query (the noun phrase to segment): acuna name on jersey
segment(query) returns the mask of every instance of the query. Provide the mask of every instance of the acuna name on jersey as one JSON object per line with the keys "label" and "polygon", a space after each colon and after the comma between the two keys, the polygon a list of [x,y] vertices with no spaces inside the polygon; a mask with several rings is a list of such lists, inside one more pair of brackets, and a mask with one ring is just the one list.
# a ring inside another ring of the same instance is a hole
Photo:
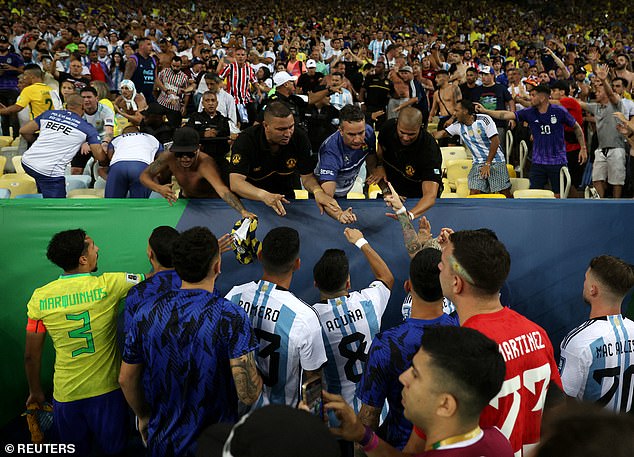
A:
{"label": "acuna name on jersey", "polygon": [[326,321],[326,327],[329,332],[333,331],[349,324],[365,318],[363,314],[359,308],[355,310],[349,310],[348,313],[344,314],[340,317],[336,317],[332,320]]}

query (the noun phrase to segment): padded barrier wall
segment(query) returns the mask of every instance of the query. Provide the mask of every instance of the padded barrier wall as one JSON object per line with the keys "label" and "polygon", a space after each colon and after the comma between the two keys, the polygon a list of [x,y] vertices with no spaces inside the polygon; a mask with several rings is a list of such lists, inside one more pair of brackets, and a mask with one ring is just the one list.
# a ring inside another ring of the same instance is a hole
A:
{"label": "padded barrier wall", "polygon": [[[198,225],[207,226],[218,236],[229,231],[238,218],[238,214],[220,201],[180,201],[171,207],[163,200],[8,200],[0,201],[0,323],[1,365],[0,383],[3,399],[0,403],[0,427],[22,411],[28,391],[23,366],[26,303],[34,289],[56,278],[61,272],[45,258],[46,245],[53,234],[62,230],[80,227],[93,237],[99,248],[99,271],[147,272],[150,267],[146,257],[147,238],[154,226],[173,225],[180,231]],[[605,253],[615,255],[634,263],[634,201],[580,200],[480,200],[453,199],[439,201],[427,214],[435,234],[444,226],[460,229],[491,228],[506,245],[511,255],[512,265],[509,279],[513,308],[540,324],[547,330],[556,348],[567,332],[587,317],[588,310],[581,297],[585,270],[591,257]],[[319,213],[313,201],[294,201],[287,207],[288,215],[282,219],[260,203],[247,202],[246,206],[260,216],[257,234],[260,239],[272,228],[285,225],[298,229],[301,235],[301,267],[293,279],[292,290],[310,304],[319,297],[313,286],[312,268],[325,249],[333,247],[344,249],[350,260],[352,288],[364,288],[373,278],[362,254],[345,240],[342,226]],[[354,206],[359,222],[353,226],[359,228],[392,269],[396,283],[383,324],[384,329],[398,322],[404,293],[402,285],[407,278],[409,262],[398,223],[386,217],[383,201],[343,201]],[[259,278],[262,269],[257,263],[246,266],[238,264],[232,253],[223,255],[222,273],[218,281],[219,290],[226,293],[231,286]],[[50,390],[52,385],[53,349],[48,337],[41,376],[45,389]]]}

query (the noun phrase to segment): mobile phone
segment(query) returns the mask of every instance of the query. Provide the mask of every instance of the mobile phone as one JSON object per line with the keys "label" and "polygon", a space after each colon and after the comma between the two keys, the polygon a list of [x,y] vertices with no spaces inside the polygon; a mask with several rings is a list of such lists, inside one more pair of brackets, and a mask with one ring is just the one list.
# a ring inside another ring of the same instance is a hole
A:
{"label": "mobile phone", "polygon": [[313,377],[305,381],[302,385],[302,399],[311,413],[323,419],[323,408],[322,385],[322,381],[321,377]]}
{"label": "mobile phone", "polygon": [[384,196],[387,195],[391,195],[392,193],[388,185],[387,181],[386,181],[383,179],[381,179],[378,184],[381,190],[381,192]]}

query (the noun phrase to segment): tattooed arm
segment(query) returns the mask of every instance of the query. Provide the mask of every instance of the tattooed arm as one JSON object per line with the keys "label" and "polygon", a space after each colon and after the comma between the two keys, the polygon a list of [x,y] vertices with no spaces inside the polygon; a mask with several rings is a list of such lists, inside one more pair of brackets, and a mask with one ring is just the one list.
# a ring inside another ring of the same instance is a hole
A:
{"label": "tattooed arm", "polygon": [[158,156],[140,175],[140,182],[147,188],[162,195],[171,204],[177,200],[176,195],[172,189],[171,183],[162,185],[155,181],[157,177],[169,169],[169,160],[171,157],[171,152],[167,151]]}
{"label": "tattooed arm", "polygon": [[406,249],[411,259],[422,249],[422,245],[419,240],[418,235],[411,221],[409,212],[405,210],[399,195],[396,192],[390,183],[387,183],[391,192],[384,195],[384,199],[387,205],[393,209],[395,214],[386,214],[391,217],[395,217],[400,223],[402,230]]}
{"label": "tattooed arm", "polygon": [[231,207],[241,214],[242,217],[256,218],[256,215],[246,210],[238,196],[230,190],[228,186],[223,182],[218,171],[217,165],[214,159],[210,157],[206,157],[201,163],[199,170],[201,174],[212,186],[223,200]]}
{"label": "tattooed arm", "polygon": [[379,421],[381,412],[381,408],[373,407],[362,403],[362,405],[358,415],[359,420],[365,425],[373,429],[373,430],[377,430],[379,425]]}
{"label": "tattooed arm", "polygon": [[262,389],[262,379],[257,369],[255,359],[255,352],[253,351],[242,356],[230,360],[230,364],[233,378],[235,383],[239,401],[247,405],[252,405],[258,398]]}

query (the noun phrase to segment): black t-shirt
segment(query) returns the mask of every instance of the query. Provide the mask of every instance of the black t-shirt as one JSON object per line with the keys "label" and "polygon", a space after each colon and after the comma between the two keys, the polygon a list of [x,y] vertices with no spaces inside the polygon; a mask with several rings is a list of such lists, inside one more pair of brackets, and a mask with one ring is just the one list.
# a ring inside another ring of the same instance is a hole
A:
{"label": "black t-shirt", "polygon": [[461,92],[462,96],[463,99],[468,100],[472,100],[472,94],[475,88],[478,87],[477,85],[472,88],[471,88],[466,84],[468,83],[464,83],[459,85],[459,88]]}
{"label": "black t-shirt", "polygon": [[[230,136],[229,119],[217,112],[213,118],[204,111],[193,113],[189,118],[187,125],[193,128],[199,132],[202,151],[214,158],[223,172],[227,167],[227,163],[226,156],[229,151],[228,137]],[[216,129],[216,137],[204,137],[204,132],[210,129]]]}
{"label": "black t-shirt", "polygon": [[[479,103],[485,108],[491,110],[506,110],[506,103],[513,99],[509,91],[503,84],[495,83],[494,85],[489,87],[481,86],[476,86],[471,93],[471,100]],[[508,125],[508,121],[495,119],[496,126],[504,128]]]}
{"label": "black t-shirt", "polygon": [[365,90],[365,102],[367,107],[373,111],[380,110],[385,110],[390,96],[394,89],[393,84],[386,76],[368,75],[365,79],[363,86]]}
{"label": "black t-shirt", "polygon": [[59,76],[58,81],[61,88],[62,83],[66,81],[72,82],[76,90],[78,91],[90,85],[90,79],[83,77],[73,77],[70,73],[64,72],[59,72]]}
{"label": "black t-shirt", "polygon": [[421,128],[419,136],[415,142],[407,146],[402,146],[397,133],[397,119],[389,119],[381,128],[378,139],[383,153],[383,163],[388,180],[399,195],[412,198],[422,197],[422,181],[431,181],[439,184],[438,196],[441,192],[442,186],[441,164],[442,158],[440,148],[435,140],[425,129]]}
{"label": "black t-shirt", "polygon": [[253,185],[268,192],[286,195],[287,197],[294,198],[293,185],[295,174],[304,175],[313,173],[316,164],[311,155],[311,145],[307,133],[301,129],[296,128],[288,145],[280,146],[277,152],[273,153],[266,139],[263,125],[259,124],[248,128],[242,131],[231,148],[231,160],[228,172],[241,174],[247,177],[247,181]]}
{"label": "black t-shirt", "polygon": [[323,141],[338,129],[339,110],[329,104],[319,109],[314,105],[309,105],[304,115],[313,154],[317,154]]}
{"label": "black t-shirt", "polygon": [[304,120],[304,112],[309,103],[303,100],[299,95],[292,94],[288,97],[276,92],[267,98],[260,110],[258,117],[258,121],[261,123],[264,118],[264,112],[268,104],[274,101],[279,101],[285,104],[289,108],[293,115],[296,127],[299,126],[305,129]]}
{"label": "black t-shirt", "polygon": [[320,80],[325,76],[321,73],[317,72],[312,76],[307,73],[303,73],[298,79],[296,85],[302,89],[303,94],[307,94],[310,92],[314,92],[315,88],[319,86]]}

